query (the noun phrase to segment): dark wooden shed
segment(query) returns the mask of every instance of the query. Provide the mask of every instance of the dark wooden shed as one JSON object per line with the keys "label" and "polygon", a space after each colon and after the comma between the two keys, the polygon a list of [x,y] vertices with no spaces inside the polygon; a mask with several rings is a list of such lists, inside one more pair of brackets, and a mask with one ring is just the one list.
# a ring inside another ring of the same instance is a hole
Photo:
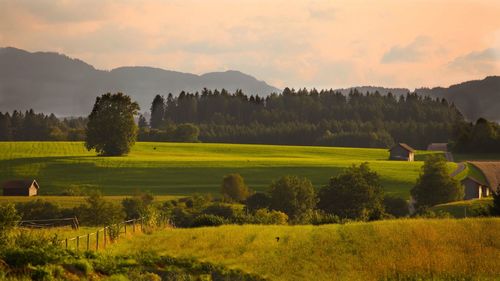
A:
{"label": "dark wooden shed", "polygon": [[468,177],[462,180],[461,182],[464,187],[464,200],[479,199],[483,197],[488,197],[489,195],[489,187],[485,184],[472,177],[468,176]]}
{"label": "dark wooden shed", "polygon": [[3,184],[3,196],[36,196],[38,193],[39,186],[36,180],[10,180],[12,181],[8,181]]}
{"label": "dark wooden shed", "polygon": [[398,143],[389,150],[390,154],[389,160],[393,160],[410,161],[414,161],[414,158],[415,150],[406,144],[404,143]]}

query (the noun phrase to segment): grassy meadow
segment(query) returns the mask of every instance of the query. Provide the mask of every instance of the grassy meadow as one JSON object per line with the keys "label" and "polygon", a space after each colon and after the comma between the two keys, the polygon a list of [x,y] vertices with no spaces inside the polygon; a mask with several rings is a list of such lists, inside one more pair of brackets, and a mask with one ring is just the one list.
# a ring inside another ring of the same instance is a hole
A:
{"label": "grassy meadow", "polygon": [[434,211],[443,211],[448,213],[456,218],[463,218],[471,215],[471,211],[472,211],[476,208],[487,206],[491,206],[493,203],[493,197],[487,197],[487,198],[459,201],[442,204],[437,205],[431,208]]}
{"label": "grassy meadow", "polygon": [[218,264],[258,274],[273,280],[497,280],[500,272],[497,262],[500,252],[500,218],[475,219],[417,219],[382,221],[367,223],[351,223],[343,225],[303,226],[260,226],[254,225],[213,227],[189,229],[169,229],[124,240],[110,248],[110,255],[131,255],[146,252],[177,257],[187,257]]}
{"label": "grassy meadow", "polygon": [[[135,145],[129,155],[122,157],[97,157],[95,152],[86,150],[82,142],[0,142],[0,181],[18,178],[35,178],[41,186],[40,193],[46,195],[56,195],[70,188],[91,189],[97,188],[107,195],[123,195],[132,194],[136,190],[148,190],[155,194],[184,195],[195,193],[218,193],[222,177],[229,173],[240,173],[245,179],[250,188],[257,190],[265,190],[273,180],[285,175],[290,174],[308,177],[317,188],[326,184],[329,178],[349,166],[367,161],[373,169],[379,173],[386,192],[400,197],[409,198],[409,192],[420,172],[422,161],[410,162],[388,161],[388,151],[384,149],[376,149],[294,146],[223,144],[154,143],[140,142]],[[417,156],[417,160],[423,160],[427,152],[420,152]],[[450,163],[450,171],[455,170],[456,164]]]}

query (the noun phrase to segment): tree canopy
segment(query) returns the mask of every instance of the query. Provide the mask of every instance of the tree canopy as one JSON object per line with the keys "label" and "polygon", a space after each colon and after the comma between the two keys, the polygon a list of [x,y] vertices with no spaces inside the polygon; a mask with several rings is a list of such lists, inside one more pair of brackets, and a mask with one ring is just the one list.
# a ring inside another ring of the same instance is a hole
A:
{"label": "tree canopy", "polygon": [[328,213],[336,215],[342,218],[366,220],[380,219],[384,211],[383,203],[384,195],[378,174],[370,169],[367,162],[357,166],[353,165],[352,167],[348,168],[340,174],[330,179],[329,184],[320,189],[318,197],[319,197],[318,208]]}
{"label": "tree canopy", "polygon": [[422,168],[422,172],[415,185],[411,190],[411,194],[416,203],[416,207],[430,207],[438,204],[461,200],[463,199],[464,195],[463,187],[461,185],[457,180],[451,177],[447,168],[447,161],[440,155],[431,155],[427,157]]}
{"label": "tree canopy", "polygon": [[221,190],[221,192],[225,198],[235,202],[244,201],[250,194],[248,188],[244,181],[243,177],[239,174],[227,174],[223,179]]}
{"label": "tree canopy", "polygon": [[294,221],[299,221],[311,211],[315,208],[317,201],[315,190],[310,180],[295,176],[284,176],[271,184],[269,192],[271,198],[270,203],[270,209],[283,212],[289,216]]}
{"label": "tree canopy", "polygon": [[127,154],[130,150],[131,146],[135,143],[137,135],[137,127],[134,120],[134,116],[138,113],[139,107],[136,102],[132,102],[130,97],[121,93],[113,94],[108,93],[97,98],[92,111],[88,118],[85,145],[88,150],[95,149],[100,155],[111,156],[117,156]]}

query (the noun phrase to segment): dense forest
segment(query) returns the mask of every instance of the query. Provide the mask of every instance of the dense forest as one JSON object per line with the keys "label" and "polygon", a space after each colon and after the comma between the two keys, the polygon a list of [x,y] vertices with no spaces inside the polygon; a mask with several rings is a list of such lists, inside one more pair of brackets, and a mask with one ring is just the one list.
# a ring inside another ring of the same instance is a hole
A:
{"label": "dense forest", "polygon": [[25,141],[48,140],[83,140],[85,137],[86,118],[71,118],[59,119],[54,114],[46,115],[42,113],[35,113],[32,109],[24,113],[17,111],[13,111],[13,114],[0,112],[0,141]]}
{"label": "dense forest", "polygon": [[454,140],[451,144],[452,150],[456,152],[473,153],[494,153],[492,152],[500,153],[500,125],[494,122],[491,122],[483,118],[479,118],[475,123],[462,123],[455,128],[454,136]]}
{"label": "dense forest", "polygon": [[230,93],[224,90],[218,91],[204,90],[200,93],[191,93],[181,92],[177,98],[170,94],[165,98],[158,95],[154,98],[151,108],[151,116],[148,129],[143,119],[143,131],[154,130],[159,133],[172,126],[189,123],[196,125],[200,130],[199,139],[204,142],[251,143],[274,144],[342,146],[361,147],[388,147],[397,142],[404,142],[417,148],[424,148],[431,142],[448,142],[452,137],[455,126],[463,121],[463,117],[456,107],[443,99],[434,99],[411,93],[402,96],[382,95],[377,92],[364,94],[354,90],[347,95],[331,90],[320,91],[303,89],[297,90],[285,88],[282,94],[273,94],[265,98],[257,96],[247,96],[241,91]]}

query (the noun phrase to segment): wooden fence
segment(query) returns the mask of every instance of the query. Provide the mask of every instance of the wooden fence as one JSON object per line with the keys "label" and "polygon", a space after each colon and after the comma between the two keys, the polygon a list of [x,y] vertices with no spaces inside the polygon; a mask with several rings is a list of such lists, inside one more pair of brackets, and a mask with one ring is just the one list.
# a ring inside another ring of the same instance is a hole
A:
{"label": "wooden fence", "polygon": [[89,251],[93,250],[97,251],[101,249],[105,249],[110,243],[119,239],[121,235],[131,234],[144,231],[144,217],[142,218],[129,220],[119,223],[107,226],[94,232],[88,233],[84,235],[76,236],[71,238],[67,238],[59,242],[63,245],[63,247],[66,249],[84,250]]}

